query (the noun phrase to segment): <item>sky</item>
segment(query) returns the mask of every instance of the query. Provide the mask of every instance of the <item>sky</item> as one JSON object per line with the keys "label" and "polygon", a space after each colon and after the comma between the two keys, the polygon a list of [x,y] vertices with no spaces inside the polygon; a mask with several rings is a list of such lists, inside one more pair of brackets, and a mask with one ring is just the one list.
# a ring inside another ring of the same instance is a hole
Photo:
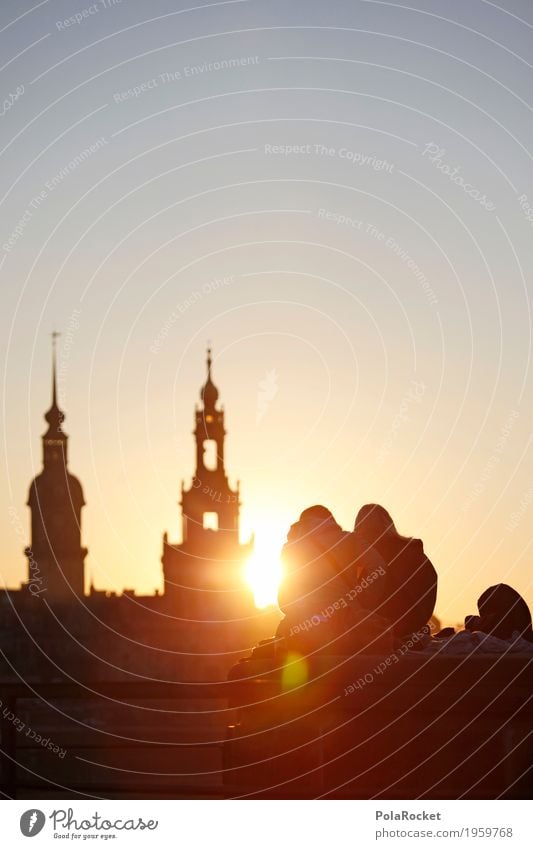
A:
{"label": "sky", "polygon": [[1,577],[14,587],[27,575],[23,549],[29,542],[28,486],[41,467],[42,417],[50,402],[50,332],[57,330],[60,403],[66,414],[70,467],[84,487],[83,537],[88,575],[98,588],[160,589],[162,534],[180,540],[179,490],[194,472],[193,411],[205,373],[205,345],[213,346],[213,375],[226,410],[226,460],[231,482],[241,480],[243,541],[255,529],[259,546],[281,546],[289,525],[308,504],[324,503],[347,530],[364,502],[384,503],[403,534],[420,537],[439,574],[438,615],[446,622],[461,622],[487,585],[510,582],[533,604],[531,530],[533,495],[530,269],[533,261],[532,63],[533,7],[525,0],[459,3],[316,0],[240,0],[206,3],[117,0],[27,3],[1,3],[0,242],[2,397]]}

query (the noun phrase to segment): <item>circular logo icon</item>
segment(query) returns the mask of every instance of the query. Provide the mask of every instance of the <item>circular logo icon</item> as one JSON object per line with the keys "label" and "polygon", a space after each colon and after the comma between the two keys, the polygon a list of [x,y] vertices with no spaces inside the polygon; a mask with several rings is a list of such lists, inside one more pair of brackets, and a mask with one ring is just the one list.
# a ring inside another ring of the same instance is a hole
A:
{"label": "circular logo icon", "polygon": [[20,828],[23,835],[29,837],[36,836],[43,828],[45,824],[46,818],[44,813],[37,809],[30,809],[23,813],[20,819]]}

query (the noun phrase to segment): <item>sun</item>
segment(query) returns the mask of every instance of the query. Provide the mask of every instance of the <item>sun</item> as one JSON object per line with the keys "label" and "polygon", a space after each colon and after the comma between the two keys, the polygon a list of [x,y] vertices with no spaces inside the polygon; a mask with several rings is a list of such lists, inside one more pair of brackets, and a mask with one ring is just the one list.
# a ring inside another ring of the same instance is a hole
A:
{"label": "sun", "polygon": [[256,530],[254,550],[245,564],[245,579],[253,593],[256,607],[261,609],[271,606],[277,606],[277,598],[278,590],[282,577],[282,566],[280,556],[281,548],[284,542],[285,532],[281,531],[278,526],[265,522]]}

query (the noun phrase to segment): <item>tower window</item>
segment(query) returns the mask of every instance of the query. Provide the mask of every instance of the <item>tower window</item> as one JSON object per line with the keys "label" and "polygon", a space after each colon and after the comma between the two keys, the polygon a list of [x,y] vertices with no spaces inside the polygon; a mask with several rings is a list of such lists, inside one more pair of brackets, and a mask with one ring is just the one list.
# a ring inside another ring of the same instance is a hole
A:
{"label": "tower window", "polygon": [[216,441],[212,439],[204,440],[204,446],[203,461],[205,469],[212,471],[216,471],[218,462],[217,449],[217,445]]}
{"label": "tower window", "polygon": [[206,530],[218,530],[218,513],[214,512],[205,512],[203,515],[203,528]]}

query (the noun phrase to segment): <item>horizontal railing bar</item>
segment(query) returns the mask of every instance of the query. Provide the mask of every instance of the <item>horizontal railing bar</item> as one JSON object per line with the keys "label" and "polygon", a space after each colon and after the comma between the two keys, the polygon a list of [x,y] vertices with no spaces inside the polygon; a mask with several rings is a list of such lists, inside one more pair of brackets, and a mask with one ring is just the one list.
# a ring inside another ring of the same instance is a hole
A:
{"label": "horizontal railing bar", "polygon": [[[218,748],[223,749],[224,744],[220,742],[213,743],[208,741],[188,742],[177,742],[159,741],[147,742],[145,741],[141,743],[110,744],[94,743],[66,744],[67,751],[81,751],[98,749],[102,750],[129,749],[135,750],[137,749],[170,748]],[[16,751],[31,751],[35,752],[46,751],[43,747],[38,745],[33,746],[27,745],[17,745]]]}
{"label": "horizontal railing bar", "polygon": [[[176,785],[170,784],[141,784],[105,785],[96,784],[70,785],[68,791],[76,793],[92,793],[101,792],[121,794],[121,791],[149,793],[156,792],[163,792],[175,794],[186,794],[227,796],[241,794],[246,791],[241,787],[233,787],[226,785],[215,786],[197,785]],[[17,791],[42,790],[50,787],[46,782],[39,783],[35,782],[29,783],[17,783]]]}
{"label": "horizontal railing bar", "polygon": [[42,697],[89,699],[117,695],[150,699],[173,699],[198,700],[225,699],[234,691],[243,687],[243,682],[198,683],[174,684],[163,682],[106,682],[99,681],[73,683],[69,682],[23,683],[0,683],[0,694],[6,698],[31,699]]}

